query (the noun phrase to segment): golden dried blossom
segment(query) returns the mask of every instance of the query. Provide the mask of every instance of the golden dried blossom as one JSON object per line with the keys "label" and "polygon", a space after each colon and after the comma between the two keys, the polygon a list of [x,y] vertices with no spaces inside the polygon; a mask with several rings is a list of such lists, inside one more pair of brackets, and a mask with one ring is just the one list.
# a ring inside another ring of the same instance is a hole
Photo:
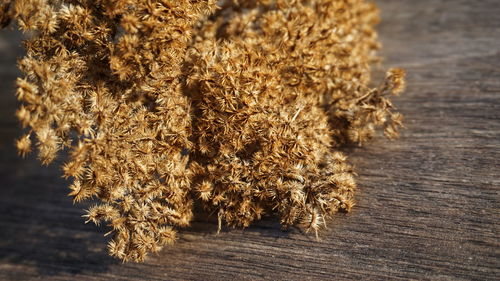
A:
{"label": "golden dried blossom", "polygon": [[142,261],[151,252],[155,252],[176,239],[176,230],[189,224],[192,217],[193,201],[198,200],[208,212],[218,214],[219,225],[248,226],[266,214],[277,215],[284,226],[298,224],[316,232],[334,212],[351,210],[356,185],[351,167],[338,147],[350,143],[363,144],[381,127],[388,138],[397,137],[403,116],[395,111],[389,97],[404,91],[404,70],[390,69],[381,88],[370,87],[370,65],[377,60],[376,51],[380,47],[374,27],[379,20],[376,6],[364,0],[260,0],[256,1],[208,0],[9,0],[0,5],[0,27],[15,19],[21,31],[30,31],[30,38],[25,41],[26,55],[18,64],[24,75],[17,80],[17,95],[22,104],[16,114],[27,134],[15,143],[22,156],[31,151],[31,136],[35,138],[39,157],[44,164],[50,163],[60,150],[67,149],[69,157],[63,167],[64,176],[73,180],[69,194],[76,201],[98,199],[86,213],[87,222],[106,223],[114,235],[108,246],[109,254],[124,260]]}

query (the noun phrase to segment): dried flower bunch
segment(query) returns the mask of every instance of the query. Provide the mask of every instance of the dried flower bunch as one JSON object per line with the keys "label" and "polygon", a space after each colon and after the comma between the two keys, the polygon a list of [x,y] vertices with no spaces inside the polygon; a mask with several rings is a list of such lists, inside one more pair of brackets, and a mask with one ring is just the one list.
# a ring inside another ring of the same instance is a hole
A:
{"label": "dried flower bunch", "polygon": [[67,149],[70,157],[63,167],[65,177],[74,179],[70,189],[75,201],[97,198],[99,202],[88,210],[86,218],[95,223],[106,222],[115,236],[109,243],[109,254],[124,260],[142,261],[149,252],[155,252],[176,239],[176,229],[187,226],[192,218],[193,201],[199,200],[207,212],[218,214],[219,224],[246,227],[266,214],[278,215],[283,226],[299,224],[316,232],[329,215],[352,208],[355,188],[353,173],[339,147],[351,143],[362,144],[374,134],[376,128],[383,128],[387,137],[395,138],[403,117],[394,111],[388,96],[400,94],[404,88],[404,72],[399,69],[388,70],[384,84],[377,88],[370,87],[370,65],[377,60],[376,53],[379,45],[374,27],[378,20],[378,13],[374,5],[363,0],[259,0],[255,1],[175,0],[6,0],[0,7],[0,23],[3,27],[14,18],[20,29],[29,33],[30,38],[25,41],[26,55],[18,64],[25,75],[18,79],[18,98],[22,103],[16,114],[28,133],[16,142],[22,156],[30,151],[34,139],[41,163],[49,164],[60,150]]}

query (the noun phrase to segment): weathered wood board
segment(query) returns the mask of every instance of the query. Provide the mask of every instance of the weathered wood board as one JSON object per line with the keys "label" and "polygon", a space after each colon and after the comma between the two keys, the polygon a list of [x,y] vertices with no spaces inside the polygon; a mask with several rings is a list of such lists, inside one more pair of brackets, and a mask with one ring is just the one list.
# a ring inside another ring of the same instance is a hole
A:
{"label": "weathered wood board", "polygon": [[227,229],[216,236],[216,224],[200,217],[180,235],[180,240],[143,264],[124,264],[107,257],[105,231],[90,224],[84,225],[81,216],[85,205],[73,206],[58,166],[41,167],[34,156],[24,160],[17,156],[12,141],[21,133],[14,115],[16,107],[13,84],[18,73],[15,66],[16,58],[22,55],[19,36],[15,31],[0,31],[0,280],[310,280],[370,279],[469,280],[500,280],[500,92],[500,2],[496,0],[378,0],[384,21],[379,27],[385,60],[380,71],[391,66],[404,67],[408,73],[408,91],[395,101],[399,109],[406,117],[406,127],[400,140],[391,142],[379,137],[366,147],[352,148],[348,152],[358,174],[359,191],[356,206],[350,214],[337,216],[321,234],[321,241],[296,229],[282,231],[274,219],[265,220],[245,230]]}

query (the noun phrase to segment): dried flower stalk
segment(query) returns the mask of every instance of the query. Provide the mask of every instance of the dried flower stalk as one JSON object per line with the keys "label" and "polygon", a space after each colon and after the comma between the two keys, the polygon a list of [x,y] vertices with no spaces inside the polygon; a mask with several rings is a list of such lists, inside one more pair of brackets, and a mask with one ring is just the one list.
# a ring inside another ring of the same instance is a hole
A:
{"label": "dried flower stalk", "polygon": [[27,133],[16,142],[21,156],[30,152],[33,140],[43,165],[52,162],[59,150],[67,149],[70,157],[63,167],[65,177],[73,179],[70,195],[77,201],[96,199],[98,203],[89,209],[85,217],[96,224],[107,222],[114,236],[109,243],[109,254],[124,260],[143,261],[149,252],[155,252],[175,240],[177,228],[187,226],[191,220],[193,200],[199,200],[207,211],[218,213],[219,227],[223,224],[246,227],[266,214],[277,214],[284,226],[299,224],[316,232],[329,215],[352,208],[355,186],[352,169],[338,148],[349,143],[363,144],[373,135],[377,127],[383,128],[386,137],[395,138],[403,116],[395,112],[388,96],[400,94],[404,88],[404,72],[398,68],[390,70],[383,85],[378,88],[370,88],[370,65],[377,60],[376,53],[379,45],[374,27],[379,20],[376,6],[363,0],[269,0],[247,1],[183,0],[12,0],[0,4],[0,25],[5,26],[14,18],[21,30],[31,35],[25,42],[27,54],[18,64],[24,74],[17,82],[17,95],[22,104],[16,114]]}

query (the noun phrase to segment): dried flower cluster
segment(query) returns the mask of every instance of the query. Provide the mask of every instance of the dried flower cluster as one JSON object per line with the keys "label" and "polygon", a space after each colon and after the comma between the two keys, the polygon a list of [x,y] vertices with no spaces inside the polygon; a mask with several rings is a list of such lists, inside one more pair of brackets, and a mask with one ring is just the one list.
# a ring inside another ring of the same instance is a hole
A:
{"label": "dried flower cluster", "polygon": [[5,26],[14,18],[21,30],[29,32],[30,38],[24,43],[28,54],[18,62],[24,76],[18,79],[17,96],[22,103],[16,114],[27,133],[16,142],[22,156],[30,151],[34,139],[41,163],[49,164],[60,150],[67,149],[70,157],[63,167],[65,177],[73,178],[70,195],[77,201],[95,198],[99,202],[88,210],[86,218],[95,223],[106,222],[115,236],[109,243],[109,254],[124,260],[142,261],[149,252],[155,252],[175,240],[177,228],[187,226],[191,220],[194,200],[199,200],[207,211],[218,214],[219,225],[247,226],[265,214],[277,214],[284,226],[298,224],[317,232],[327,216],[351,209],[355,187],[352,170],[338,148],[349,143],[362,144],[372,136],[377,127],[383,128],[387,137],[395,138],[403,117],[394,111],[388,96],[399,94],[404,88],[404,71],[397,69],[390,70],[383,85],[377,88],[370,88],[370,66],[377,58],[375,53],[379,46],[374,26],[378,21],[378,13],[374,5],[363,0],[175,0],[5,0],[0,6],[0,25]]}

